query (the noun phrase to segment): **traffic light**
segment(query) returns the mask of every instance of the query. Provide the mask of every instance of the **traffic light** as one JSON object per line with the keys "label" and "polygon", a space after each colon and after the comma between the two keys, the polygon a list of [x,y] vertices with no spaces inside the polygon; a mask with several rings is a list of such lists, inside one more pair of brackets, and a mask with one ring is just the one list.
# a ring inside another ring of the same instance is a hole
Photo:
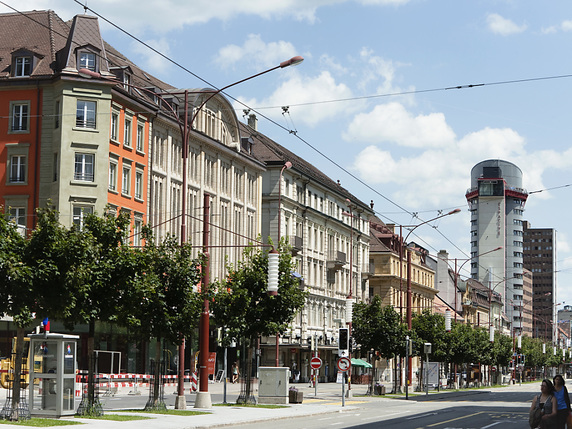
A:
{"label": "traffic light", "polygon": [[339,328],[338,345],[338,349],[340,352],[344,351],[344,352],[349,350],[349,333],[348,328]]}

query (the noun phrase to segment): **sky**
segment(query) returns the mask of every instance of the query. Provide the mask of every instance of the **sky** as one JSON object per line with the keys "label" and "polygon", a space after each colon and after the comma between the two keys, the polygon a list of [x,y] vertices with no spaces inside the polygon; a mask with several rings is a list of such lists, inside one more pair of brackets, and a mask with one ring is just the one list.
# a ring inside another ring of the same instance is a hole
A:
{"label": "sky", "polygon": [[[533,227],[557,229],[558,303],[572,304],[572,224],[569,220],[572,156],[571,88],[572,84],[572,4],[567,0],[540,2],[536,0],[278,0],[164,0],[160,2],[89,0],[88,7],[117,27],[99,20],[104,39],[144,69],[180,89],[213,86],[220,88],[269,68],[298,54],[304,57],[302,65],[277,70],[231,88],[226,92],[258,113],[258,130],[304,158],[368,204],[372,199],[378,216],[385,222],[412,226],[459,207],[461,212],[416,229],[414,240],[434,254],[444,248],[453,258],[466,259],[470,253],[470,219],[465,194],[470,185],[470,169],[480,161],[493,158],[512,162],[523,170],[523,185],[530,193],[523,216]],[[52,9],[65,21],[85,11],[75,0],[1,0],[0,13],[13,12],[6,4],[21,11]],[[243,119],[245,106],[234,101],[239,119]],[[139,41],[144,42],[172,60],[159,56]]]}

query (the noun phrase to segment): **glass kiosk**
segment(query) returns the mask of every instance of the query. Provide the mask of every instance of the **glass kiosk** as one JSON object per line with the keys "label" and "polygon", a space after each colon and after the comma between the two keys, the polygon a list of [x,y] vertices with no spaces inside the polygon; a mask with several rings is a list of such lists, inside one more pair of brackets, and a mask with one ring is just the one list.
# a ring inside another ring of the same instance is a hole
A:
{"label": "glass kiosk", "polygon": [[75,389],[77,340],[80,336],[54,333],[46,333],[42,334],[30,334],[30,382],[29,386],[30,410],[32,416],[57,417],[75,414]]}

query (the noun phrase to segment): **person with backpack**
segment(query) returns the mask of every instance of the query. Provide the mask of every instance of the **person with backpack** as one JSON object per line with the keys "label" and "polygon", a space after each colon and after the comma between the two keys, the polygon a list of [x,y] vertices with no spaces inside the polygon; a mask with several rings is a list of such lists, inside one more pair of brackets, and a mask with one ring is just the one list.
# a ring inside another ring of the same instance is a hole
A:
{"label": "person with backpack", "polygon": [[535,429],[539,428],[544,429],[556,429],[556,419],[557,415],[556,411],[554,394],[555,390],[553,383],[550,380],[546,379],[541,382],[541,393],[533,398],[530,410],[529,424],[531,429]]}
{"label": "person with backpack", "polygon": [[554,396],[556,404],[556,412],[557,414],[555,420],[556,424],[555,429],[563,429],[566,427],[566,423],[571,410],[570,399],[569,394],[565,385],[565,381],[561,374],[557,374],[553,379],[554,388],[555,388]]}

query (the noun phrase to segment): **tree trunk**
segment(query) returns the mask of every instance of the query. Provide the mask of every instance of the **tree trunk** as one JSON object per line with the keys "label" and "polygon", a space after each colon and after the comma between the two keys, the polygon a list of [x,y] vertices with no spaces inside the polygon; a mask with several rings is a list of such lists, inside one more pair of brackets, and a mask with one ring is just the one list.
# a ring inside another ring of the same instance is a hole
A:
{"label": "tree trunk", "polygon": [[24,346],[24,341],[25,329],[21,327],[17,327],[17,332],[14,362],[12,385],[12,409],[10,417],[10,421],[18,421],[19,419],[20,391],[21,387],[22,367]]}
{"label": "tree trunk", "polygon": [[95,374],[96,358],[94,348],[95,324],[95,320],[91,319],[89,322],[89,330],[87,343],[88,363],[88,390],[87,394],[88,408],[91,410],[95,403]]}
{"label": "tree trunk", "polygon": [[155,380],[153,388],[153,409],[158,409],[159,405],[160,388],[162,379],[161,378],[161,338],[157,338],[155,357],[154,380]]}

